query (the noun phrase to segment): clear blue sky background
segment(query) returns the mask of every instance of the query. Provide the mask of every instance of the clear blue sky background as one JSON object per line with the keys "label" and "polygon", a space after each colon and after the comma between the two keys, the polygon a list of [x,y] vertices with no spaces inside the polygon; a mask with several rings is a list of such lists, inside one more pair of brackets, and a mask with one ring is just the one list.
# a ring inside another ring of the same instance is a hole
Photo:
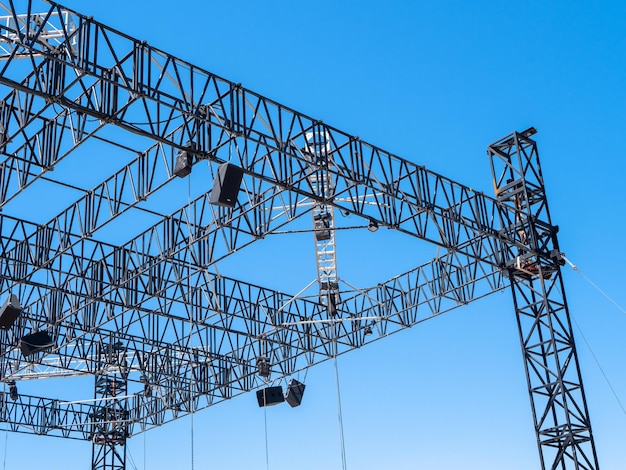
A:
{"label": "clear blue sky background", "polygon": [[[486,146],[509,132],[535,126],[553,221],[560,226],[560,244],[569,259],[622,306],[626,305],[624,240],[626,195],[626,2],[616,1],[317,1],[121,1],[92,2],[68,0],[64,4],[208,70],[471,187],[493,194]],[[339,358],[339,365],[347,462],[350,469],[525,470],[540,467],[510,292],[505,291]],[[576,329],[577,345],[601,468],[626,469],[626,416],[614,394],[626,405],[626,316],[576,273],[565,267],[566,290]],[[330,362],[309,370],[304,404],[299,408],[275,407],[267,410],[270,469],[341,469],[334,370]],[[195,469],[260,469],[266,467],[264,416],[251,393],[201,412],[194,416]],[[91,444],[37,436],[1,433],[0,448],[7,468],[88,468]],[[191,469],[191,420],[187,418],[131,439],[127,447],[138,470]],[[341,257],[350,252],[388,258],[379,281],[427,259],[411,259],[416,242],[390,245],[383,237],[344,247],[339,237],[339,274],[352,273],[350,280],[360,285],[359,273]],[[283,258],[262,274],[268,279],[300,268]],[[300,277],[312,279],[313,270]],[[425,247],[433,258],[436,249]]]}

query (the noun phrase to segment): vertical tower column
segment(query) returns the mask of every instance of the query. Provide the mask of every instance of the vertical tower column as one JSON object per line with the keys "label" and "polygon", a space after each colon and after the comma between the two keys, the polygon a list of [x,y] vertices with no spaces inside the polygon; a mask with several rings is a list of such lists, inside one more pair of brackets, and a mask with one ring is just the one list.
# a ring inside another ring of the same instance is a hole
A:
{"label": "vertical tower column", "polygon": [[125,406],[127,393],[126,364],[126,352],[120,343],[112,342],[101,347],[100,356],[101,367],[95,377],[95,413],[91,416],[92,424],[92,470],[125,470],[126,452],[125,442],[129,435],[128,411]]}
{"label": "vertical tower column", "polygon": [[536,144],[530,137],[536,132],[533,127],[521,133],[514,133],[496,142],[488,147],[496,196],[503,205],[499,212],[502,236],[504,240],[500,261],[509,278],[514,302],[542,469],[599,469],[563,283],[561,271],[563,259],[558,246],[557,234],[558,228],[552,224],[549,212]]}
{"label": "vertical tower column", "polygon": [[[315,239],[316,259],[320,297],[320,302],[326,305],[329,315],[335,315],[340,301],[337,270],[335,237],[334,206],[320,203],[314,205],[312,211]],[[330,136],[320,125],[320,129],[315,126],[313,131],[306,133],[307,145],[305,155],[309,162],[310,173],[308,179],[315,195],[325,198],[331,198],[334,194],[334,186],[332,174],[329,170],[333,164],[330,153],[331,149]]]}

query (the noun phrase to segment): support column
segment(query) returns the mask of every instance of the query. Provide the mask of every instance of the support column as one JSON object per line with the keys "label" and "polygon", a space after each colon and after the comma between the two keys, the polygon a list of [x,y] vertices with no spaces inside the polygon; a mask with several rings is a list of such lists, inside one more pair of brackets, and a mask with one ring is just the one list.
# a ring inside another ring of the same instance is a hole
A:
{"label": "support column", "polygon": [[126,351],[120,343],[113,342],[101,346],[100,354],[101,368],[95,376],[95,410],[91,417],[92,423],[92,470],[125,470],[126,454],[125,440],[129,437],[128,411],[126,407],[127,386],[126,363]]}
{"label": "support column", "polygon": [[536,144],[530,137],[536,132],[533,127],[521,133],[514,133],[489,146],[488,151],[491,162],[496,198],[506,206],[499,210],[501,236],[508,241],[500,254],[502,267],[509,277],[517,319],[542,469],[561,470],[571,469],[584,470],[598,469],[598,463],[562,278],[561,267],[564,263],[558,244],[557,235],[558,228],[551,223]]}

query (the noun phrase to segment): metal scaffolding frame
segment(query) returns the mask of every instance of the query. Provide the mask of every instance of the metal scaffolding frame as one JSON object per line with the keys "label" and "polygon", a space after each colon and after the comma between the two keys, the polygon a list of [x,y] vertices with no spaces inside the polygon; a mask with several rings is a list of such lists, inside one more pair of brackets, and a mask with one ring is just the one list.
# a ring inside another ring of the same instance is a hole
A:
{"label": "metal scaffolding frame", "polygon": [[[0,380],[6,382],[88,374],[95,379],[95,399],[86,402],[0,394],[0,419],[10,430],[93,441],[93,469],[124,469],[125,453],[119,449],[130,436],[267,384],[257,372],[257,358],[268,358],[274,377],[286,377],[332,357],[334,350],[344,353],[510,286],[513,291],[542,469],[598,469],[598,465],[560,271],[562,258],[548,209],[533,131],[516,132],[489,146],[496,194],[493,198],[401,158],[57,4],[31,0],[19,9],[9,0],[0,4],[8,14],[0,20],[0,85],[6,94],[0,102],[0,230],[0,296],[17,295],[24,309],[12,327],[0,331]],[[369,288],[340,288],[336,261],[335,212],[354,215],[366,225],[387,228],[444,248],[434,260]],[[293,295],[219,274],[217,264],[247,247],[306,219],[313,218],[319,293],[313,297]],[[149,203],[163,193],[180,193],[181,181],[195,171],[216,171],[226,161],[244,172],[235,204],[215,204],[216,188],[192,197],[171,211]],[[67,171],[65,159],[80,173],[75,155],[105,148],[126,158],[113,174],[90,187]],[[75,199],[46,220],[29,220],[10,209],[40,187],[70,192]],[[23,338],[43,331],[53,343],[24,355]],[[151,221],[127,236],[132,218]]]}

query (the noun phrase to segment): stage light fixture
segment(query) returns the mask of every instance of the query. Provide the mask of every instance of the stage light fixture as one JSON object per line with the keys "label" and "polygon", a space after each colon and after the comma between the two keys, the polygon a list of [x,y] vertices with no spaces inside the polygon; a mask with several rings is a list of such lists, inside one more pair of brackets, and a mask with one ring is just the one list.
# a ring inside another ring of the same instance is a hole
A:
{"label": "stage light fixture", "polygon": [[271,366],[269,358],[262,356],[261,356],[257,358],[257,368],[259,376],[266,378],[270,377],[271,371]]}
{"label": "stage light fixture", "polygon": [[15,381],[10,381],[9,383],[8,381],[9,389],[9,395],[12,401],[17,401],[19,396],[18,394],[18,390]]}
{"label": "stage light fixture", "polygon": [[149,397],[148,398],[152,396],[152,387],[147,377],[148,376],[142,375],[140,377],[140,382],[144,385],[144,389],[143,393],[145,397]]}
{"label": "stage light fixture", "polygon": [[371,232],[375,232],[378,230],[379,226],[377,222],[373,220],[371,220],[368,225],[368,230]]}

